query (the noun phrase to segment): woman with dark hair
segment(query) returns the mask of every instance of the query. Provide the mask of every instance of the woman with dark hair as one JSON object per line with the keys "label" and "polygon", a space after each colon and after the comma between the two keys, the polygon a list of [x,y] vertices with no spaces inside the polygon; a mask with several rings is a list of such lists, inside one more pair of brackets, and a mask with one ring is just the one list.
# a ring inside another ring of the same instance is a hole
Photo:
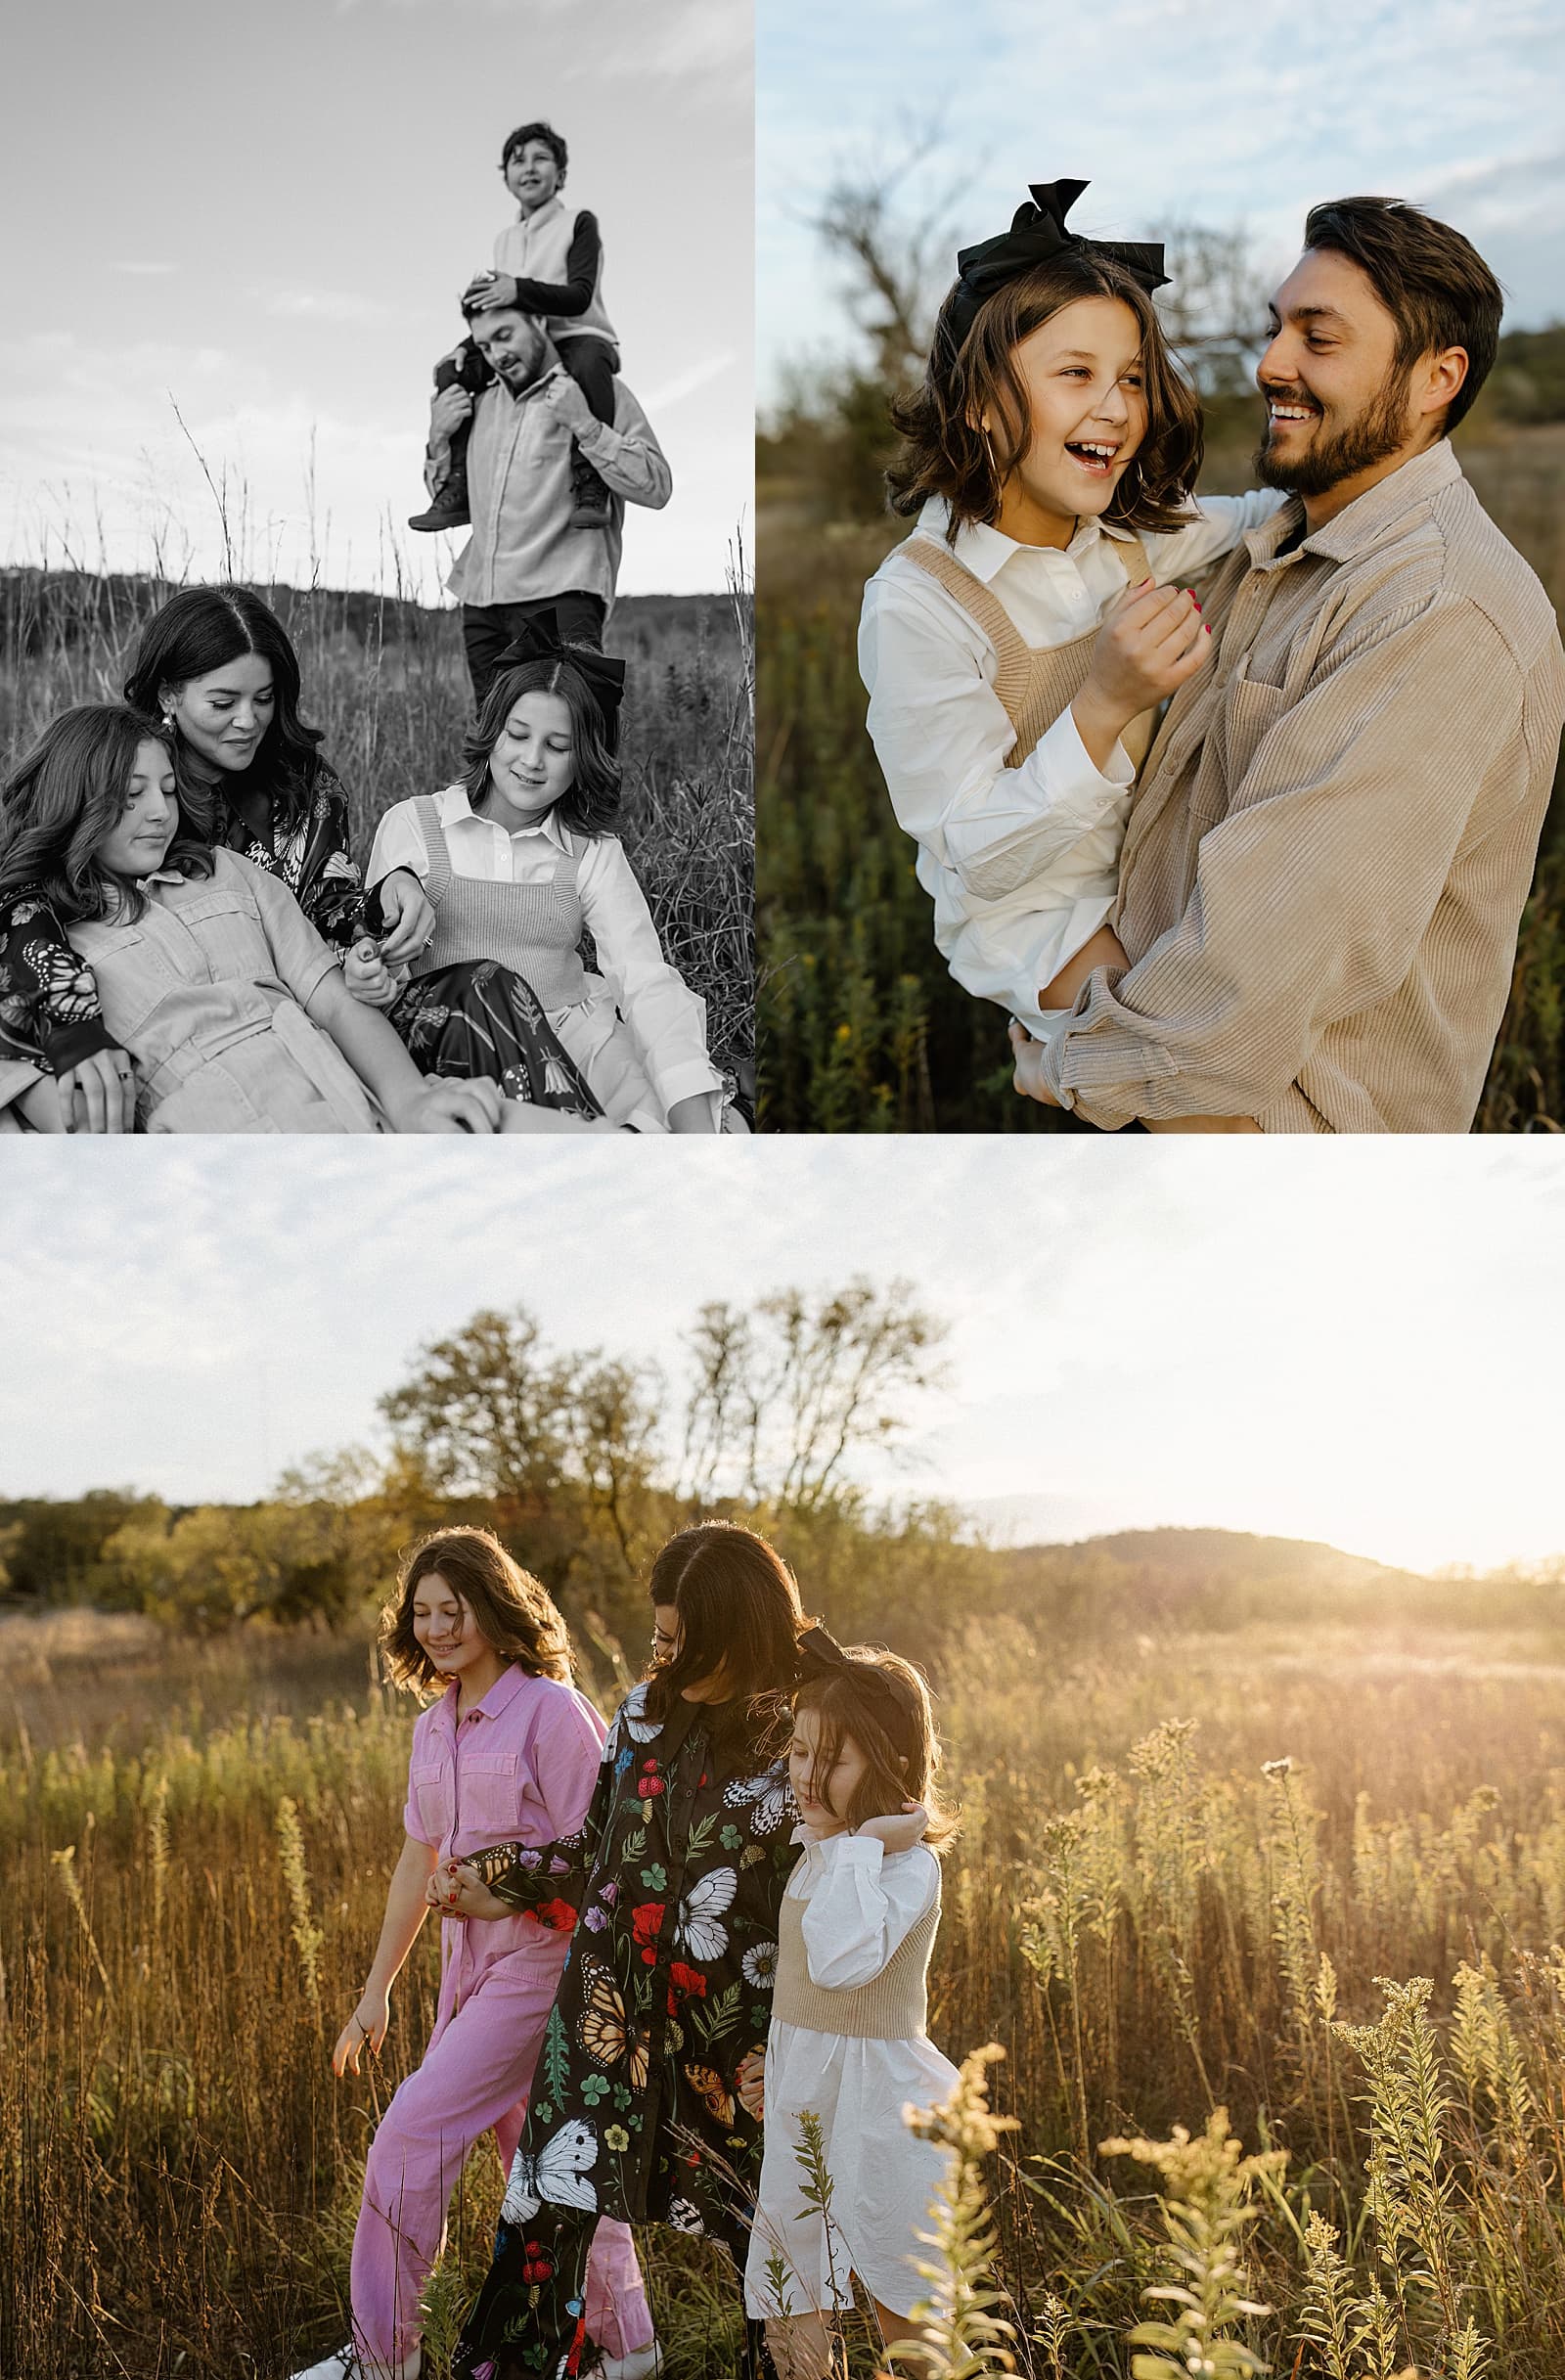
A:
{"label": "woman with dark hair", "polygon": [[[765,1540],[737,1524],[713,1520],[678,1533],[651,1567],[654,1663],[615,1716],[593,1802],[581,1831],[546,1848],[506,1842],[442,1866],[428,1889],[441,1910],[480,1919],[524,1908],[575,1937],[541,2051],[540,2074],[502,2213],[493,2266],[468,2322],[453,2369],[497,2380],[578,2370],[618,2380],[653,2369],[651,2359],[597,2362],[582,2284],[587,2249],[601,2218],[656,2221],[721,2241],[742,2273],[761,2154],[760,2129],[738,2100],[740,2068],[767,2039],[782,1892],[794,1858],[795,1810],[782,1754],[806,1620],[788,1568]],[[761,2373],[761,2323],[747,2325],[744,2371]]]}
{"label": "woman with dark hair", "polygon": [[1065,227],[1083,182],[1036,185],[1008,232],[960,252],[959,278],[941,307],[923,385],[891,409],[905,445],[887,475],[892,508],[917,523],[868,583],[858,645],[871,731],[900,824],[918,841],[917,876],[935,902],[935,938],[957,981],[1040,1035],[1070,1006],[1096,967],[1126,964],[1109,924],[1135,774],[1148,747],[1158,705],[1203,666],[1211,641],[1186,579],[1230,550],[1283,501],[1274,492],[1191,501],[1203,448],[1198,401],[1164,343],[1151,296],[1164,282],[1161,247],[1088,241]]}
{"label": "woman with dark hair", "polygon": [[[341,962],[350,989],[373,963],[352,947],[364,937],[362,886],[350,857],[347,796],[337,776],[319,753],[320,732],[301,722],[298,658],[279,619],[249,588],[223,585],[178,589],[145,624],[132,653],[124,689],[126,703],[148,718],[158,718],[173,741],[182,808],[201,820],[204,837],[280,879]],[[67,1129],[131,1131],[130,1065],[106,1024],[91,968],[70,950],[64,923],[35,887],[22,887],[0,905],[0,1056],[54,1073]],[[399,873],[380,887],[384,955],[394,962],[410,955],[426,939],[433,922],[416,877]]]}
{"label": "woman with dark hair", "polygon": [[[463,776],[440,792],[394,805],[378,828],[368,875],[373,885],[389,870],[410,872],[433,905],[434,931],[404,988],[387,965],[358,995],[385,1008],[424,1070],[456,1077],[490,1076],[514,1096],[550,1101],[555,1087],[527,1075],[526,1039],[546,1020],[610,1120],[648,1131],[705,1132],[719,1129],[724,1085],[706,1051],[704,1005],[664,957],[650,910],[612,825],[621,801],[616,731],[625,665],[585,648],[559,647],[535,630],[519,643],[488,693],[463,748]],[[590,932],[599,972],[588,972],[579,946]]]}

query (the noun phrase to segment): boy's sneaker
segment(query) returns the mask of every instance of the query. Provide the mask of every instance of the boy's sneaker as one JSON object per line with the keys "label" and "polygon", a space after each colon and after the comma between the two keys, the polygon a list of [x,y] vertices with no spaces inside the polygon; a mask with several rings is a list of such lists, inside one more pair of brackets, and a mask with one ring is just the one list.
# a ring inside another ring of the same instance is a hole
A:
{"label": "boy's sneaker", "polygon": [[414,531],[436,532],[458,529],[470,524],[470,514],[465,473],[449,479],[425,512],[409,517],[408,524]]}

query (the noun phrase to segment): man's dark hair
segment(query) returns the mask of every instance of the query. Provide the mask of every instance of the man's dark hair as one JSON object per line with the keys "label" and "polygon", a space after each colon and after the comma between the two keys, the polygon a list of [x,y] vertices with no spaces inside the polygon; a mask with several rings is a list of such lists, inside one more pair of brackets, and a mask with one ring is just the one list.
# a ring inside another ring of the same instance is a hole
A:
{"label": "man's dark hair", "polygon": [[1469,242],[1458,232],[1401,200],[1358,195],[1312,208],[1305,225],[1304,247],[1342,254],[1359,265],[1397,324],[1396,367],[1406,374],[1421,357],[1459,345],[1468,358],[1467,377],[1447,410],[1442,434],[1450,434],[1470,409],[1496,360],[1503,302],[1499,284]]}
{"label": "man's dark hair", "polygon": [[555,158],[562,181],[568,162],[567,143],[549,123],[541,121],[532,121],[519,126],[507,137],[503,148],[501,169],[503,173],[514,156],[534,139],[547,147]]}

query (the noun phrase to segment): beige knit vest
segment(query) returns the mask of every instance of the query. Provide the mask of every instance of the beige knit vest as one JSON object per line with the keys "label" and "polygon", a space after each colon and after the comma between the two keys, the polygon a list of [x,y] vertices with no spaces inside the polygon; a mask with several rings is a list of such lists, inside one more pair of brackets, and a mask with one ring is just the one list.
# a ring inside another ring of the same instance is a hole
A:
{"label": "beige knit vest", "polygon": [[578,948],[585,924],[572,855],[559,851],[551,878],[532,884],[464,877],[454,873],[436,802],[430,796],[418,796],[414,802],[429,864],[424,889],[436,913],[436,931],[411,969],[419,977],[464,962],[495,961],[525,980],[546,1011],[579,1006],[587,998],[587,978]]}
{"label": "beige knit vest", "polygon": [[859,1987],[829,1988],[817,1985],[810,1979],[802,1929],[805,1903],[784,1894],[779,1918],[779,1953],[772,2010],[777,2019],[820,2033],[859,2039],[907,2040],[927,2032],[927,1971],[941,1914],[938,1900],[912,1928],[878,1976]]}
{"label": "beige knit vest", "polygon": [[[1064,644],[1040,651],[1029,648],[993,591],[935,538],[916,532],[900,548],[905,557],[937,580],[991,643],[998,656],[994,690],[1015,732],[1015,741],[1004,764],[1007,769],[1019,767],[1087,681],[1098,628]],[[1120,740],[1134,768],[1139,770],[1150,745],[1156,713],[1149,711],[1138,716],[1123,732]],[[1130,537],[1113,541],[1127,567],[1127,584],[1135,584],[1151,574],[1140,541]]]}

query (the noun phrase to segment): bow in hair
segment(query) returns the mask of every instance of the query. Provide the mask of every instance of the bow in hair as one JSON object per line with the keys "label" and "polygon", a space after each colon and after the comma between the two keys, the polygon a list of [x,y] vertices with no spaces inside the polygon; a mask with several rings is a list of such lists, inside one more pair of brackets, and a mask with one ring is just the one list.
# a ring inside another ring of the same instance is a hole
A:
{"label": "bow in hair", "polygon": [[965,339],[981,304],[1004,286],[1039,264],[1075,249],[1106,256],[1127,269],[1148,294],[1168,284],[1161,243],[1118,243],[1086,239],[1066,228],[1065,215],[1089,185],[1084,181],[1064,179],[1050,184],[1030,185],[1031,201],[1016,210],[1009,231],[958,252],[958,287],[948,305],[947,321],[959,346]]}
{"label": "bow in hair", "polygon": [[623,660],[603,654],[594,648],[560,643],[533,621],[523,621],[514,639],[500,657],[500,668],[509,668],[536,660],[568,661],[583,677],[597,700],[611,733],[614,728],[623,697],[626,668]]}

